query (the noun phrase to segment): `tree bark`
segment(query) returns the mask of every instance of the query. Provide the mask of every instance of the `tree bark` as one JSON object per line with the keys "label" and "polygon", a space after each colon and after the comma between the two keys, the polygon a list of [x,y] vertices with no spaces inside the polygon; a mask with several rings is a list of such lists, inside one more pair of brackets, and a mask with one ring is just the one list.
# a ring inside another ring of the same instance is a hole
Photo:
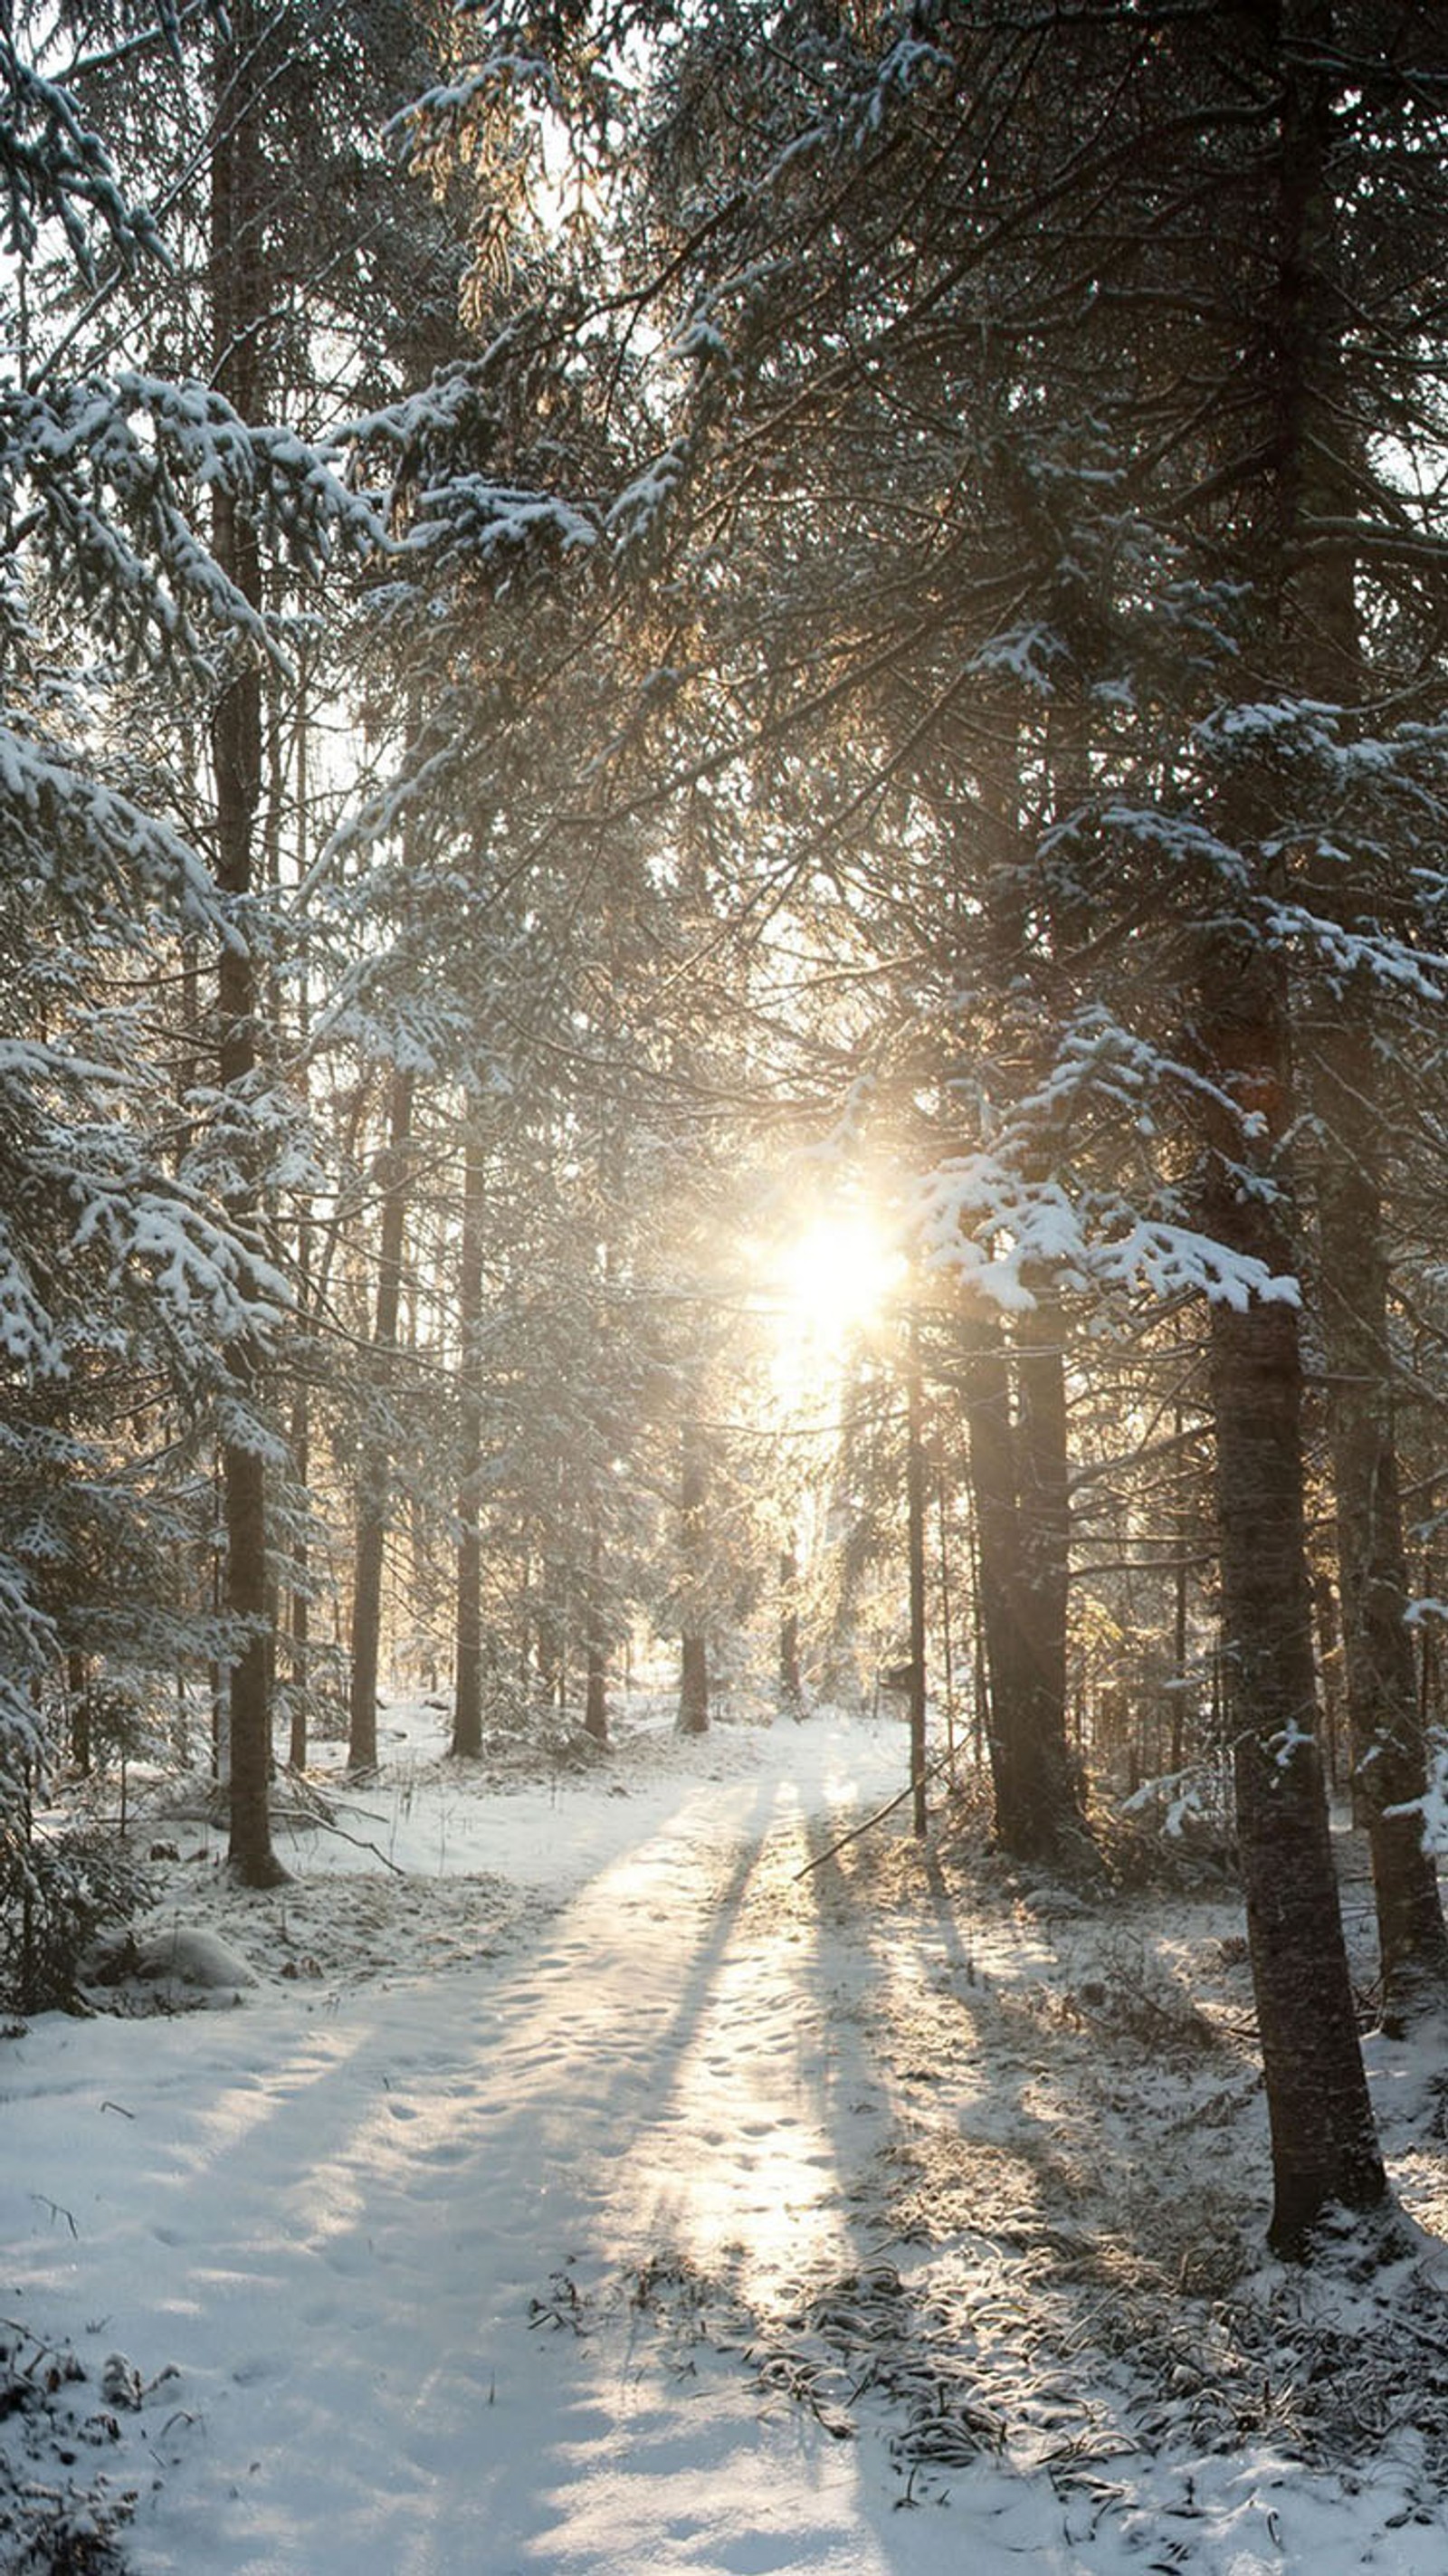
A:
{"label": "tree bark", "polygon": [[1023,1718],[1045,1851],[1059,1858],[1074,1844],[1080,1852],[1090,1840],[1068,1737],[1067,1651],[1070,1533],[1068,1431],[1065,1379],[1065,1324],[1059,1301],[1042,1290],[1035,1308],[1017,1323],[1019,1547],[1023,1593],[1018,1619],[1021,1635]]}
{"label": "tree bark", "polygon": [[1410,1592],[1398,1475],[1376,1104],[1377,1070],[1360,994],[1349,988],[1331,1041],[1318,1049],[1318,1093],[1328,1132],[1323,1138],[1318,1191],[1321,1244],[1321,1297],[1335,1489],[1347,1713],[1355,1785],[1368,1829],[1376,1907],[1384,2021],[1394,2031],[1442,2002],[1448,1989],[1448,1942],[1434,1858],[1424,1845],[1422,1803],[1427,1787],[1427,1763],[1408,1614]]}
{"label": "tree bark", "polygon": [[[1312,1105],[1317,1115],[1321,1307],[1336,1512],[1344,1677],[1356,1818],[1366,1823],[1372,1858],[1384,2020],[1395,2030],[1448,1998],[1448,1939],[1434,1861],[1424,1847],[1421,1810],[1428,1770],[1407,1614],[1410,1599],[1398,1474],[1383,1186],[1383,1073],[1373,1034],[1375,988],[1361,967],[1345,978],[1309,1036]],[[1341,383],[1346,304],[1339,285],[1338,210],[1331,177],[1334,15],[1328,0],[1299,0],[1300,33],[1317,49],[1317,71],[1295,73],[1284,150],[1291,153],[1284,228],[1299,245],[1284,334],[1298,389],[1287,427],[1296,444],[1295,482],[1287,497],[1302,514],[1327,519],[1355,516],[1361,434]],[[1294,675],[1316,700],[1350,709],[1363,695],[1364,663],[1356,562],[1347,548],[1294,566],[1285,600]],[[1363,910],[1380,906],[1384,890],[1355,870],[1318,898],[1351,935]]]}
{"label": "tree bark", "polygon": [[590,1527],[585,1635],[585,1688],[584,1731],[601,1746],[608,1743],[608,1704],[607,1699],[608,1635],[603,1586],[603,1541],[596,1511]]}
{"label": "tree bark", "polygon": [[1034,1834],[1034,1812],[1024,1743],[1016,1718],[1021,1698],[1020,1645],[1014,1616],[1012,1566],[1018,1550],[1016,1476],[1008,1368],[1003,1331],[996,1321],[979,1318],[967,1322],[968,1346],[964,1355],[963,1388],[976,1545],[976,1616],[984,1642],[984,1676],[987,1682],[986,1737],[991,1769],[997,1837],[1006,1849],[1024,1853]]}
{"label": "tree bark", "polygon": [[[348,1769],[359,1776],[375,1770],[377,1759],[377,1694],[379,1673],[382,1583],[393,1483],[392,1451],[381,1426],[373,1426],[364,1442],[358,1482],[357,1527],[351,1635]],[[397,1350],[409,1168],[414,1076],[400,1068],[393,1075],[390,1091],[387,1150],[378,1162],[382,1201],[376,1314],[373,1347],[385,1379]]]}
{"label": "tree bark", "polygon": [[[268,1886],[285,1876],[270,1843],[269,1784],[272,1756],[268,1650],[267,1517],[262,1452],[246,1420],[258,1401],[262,1360],[249,1336],[230,1353],[231,1421],[221,1452],[225,1611],[237,1641],[229,1660],[229,1868],[247,1886]],[[219,1088],[236,1115],[235,1164],[240,1176],[228,1202],[228,1218],[243,1240],[254,1233],[260,1208],[255,1145],[244,1124],[257,1063],[258,977],[244,910],[253,885],[253,840],[261,790],[261,683],[254,648],[240,649],[213,711],[211,724],[218,886],[234,902],[234,936],[222,949],[218,968]],[[260,258],[257,180],[263,165],[252,52],[255,32],[251,0],[242,0],[216,50],[218,117],[211,169],[210,252],[215,381],[244,419],[254,418],[260,389],[257,337],[266,309]],[[262,591],[257,531],[228,491],[218,486],[213,507],[212,546],[218,565],[252,607],[260,608]]]}
{"label": "tree bark", "polygon": [[[1331,2207],[1370,2212],[1388,2196],[1360,2051],[1333,1861],[1316,1723],[1311,1600],[1305,1548],[1299,1323],[1293,1299],[1252,1294],[1240,1305],[1213,1301],[1211,1339],[1225,1658],[1233,1727],[1239,1839],[1272,2144],[1274,2198],[1270,2240],[1281,2251],[1301,2251]],[[1284,0],[1275,27],[1280,96],[1273,216],[1274,300],[1264,314],[1264,445],[1245,523],[1257,609],[1253,648],[1273,690],[1302,686],[1321,643],[1320,608],[1304,575],[1303,520],[1319,482],[1321,387],[1333,383],[1338,352],[1331,182],[1335,69],[1332,0]],[[1258,908],[1281,894],[1288,864],[1273,773],[1241,764],[1219,794],[1218,819],[1238,855],[1240,896],[1223,884],[1201,934],[1199,1035],[1213,1093],[1204,1107],[1207,1154],[1204,1219],[1215,1240],[1281,1278],[1293,1270],[1294,1225],[1285,1171],[1293,1123],[1288,1000],[1282,955],[1264,939]]]}
{"label": "tree bark", "polygon": [[[290,1712],[288,1762],[293,1771],[304,1770],[308,1756],[309,1706],[311,1689],[310,1580],[310,1542],[304,1517],[293,1545],[293,1578],[290,1598],[289,1679]],[[289,1443],[292,1471],[301,1496],[303,1515],[310,1509],[311,1442],[309,1393],[305,1386],[298,1388],[292,1407]],[[303,1263],[303,1287],[305,1291],[305,1267]]]}
{"label": "tree bark", "polygon": [[926,1592],[925,1569],[925,1454],[923,1424],[923,1394],[918,1323],[911,1321],[905,1362],[907,1406],[907,1518],[908,1540],[910,1777],[912,1797],[912,1825],[915,1836],[923,1839],[927,1830],[926,1766]]}
{"label": "tree bark", "polygon": [[1016,1355],[1020,1413],[1012,1419],[1010,1357],[1002,1328],[994,1321],[970,1321],[964,1371],[964,1396],[977,1548],[977,1614],[983,1627],[989,1680],[988,1741],[994,1791],[996,1832],[1002,1848],[1023,1859],[1052,1862],[1079,1856],[1089,1840],[1068,1741],[1066,1695],[1066,1615],[1069,1525],[1063,1352],[1059,1312],[1048,1298],[1020,1330]]}
{"label": "tree bark", "polygon": [[710,1717],[707,1654],[707,1538],[705,1520],[707,1500],[707,1471],[703,1435],[697,1422],[690,1418],[683,1430],[680,1495],[681,1625],[681,1659],[678,1731],[692,1736],[708,1731]]}
{"label": "tree bark", "polygon": [[779,1576],[781,1606],[779,1629],[779,1686],[783,1704],[797,1720],[805,1716],[806,1702],[800,1659],[800,1627],[798,1597],[799,1564],[794,1546],[786,1546],[780,1551]]}
{"label": "tree bark", "polygon": [[[1211,1384],[1216,1426],[1217,1491],[1225,1656],[1233,1730],[1238,1835],[1272,2146],[1274,2197],[1269,2240],[1281,2252],[1299,2252],[1332,2204],[1361,2212],[1381,2204],[1387,2190],[1362,2063],[1332,1855],[1316,1727],[1312,1616],[1305,1547],[1298,1313],[1291,1298],[1254,1295],[1240,1308],[1218,1299],[1211,1308]],[[1280,968],[1249,929],[1235,939],[1219,925],[1204,940],[1202,1032],[1215,1081],[1259,1121],[1255,1144],[1227,1112],[1213,1110],[1204,1218],[1213,1240],[1282,1278],[1291,1270],[1291,1239],[1276,1160],[1290,1124],[1286,1004]]]}
{"label": "tree bark", "polygon": [[66,1694],[69,1719],[71,1760],[77,1773],[88,1778],[92,1772],[93,1755],[91,1676],[89,1658],[80,1649],[72,1649],[67,1658]]}
{"label": "tree bark", "polygon": [[484,1208],[484,1167],[478,1129],[470,1123],[464,1146],[464,1222],[459,1270],[459,1392],[461,1399],[461,1475],[459,1479],[459,1539],[453,1597],[453,1758],[474,1763],[482,1752],[482,1388],[479,1384],[482,1331],[482,1212]]}
{"label": "tree bark", "polygon": [[483,1292],[483,1229],[485,1176],[481,1142],[475,1126],[470,1125],[465,1145],[459,1297],[462,1456],[458,1500],[459,1529],[455,1573],[454,1707],[451,1752],[455,1758],[476,1759],[482,1752],[481,1478],[482,1474],[482,1403],[479,1377]]}
{"label": "tree bark", "polygon": [[[308,1759],[312,1679],[311,1630],[311,1509],[312,1425],[310,1388],[304,1376],[295,1386],[289,1432],[291,1474],[299,1498],[298,1529],[292,1552],[289,1649],[289,1766],[300,1773]],[[310,703],[305,645],[300,648],[294,735],[294,865],[298,883],[305,883],[308,868]],[[298,1224],[295,1251],[298,1310],[308,1336],[315,1330],[317,1319],[313,1259],[316,1230],[309,1207],[304,1209]],[[308,978],[304,969],[300,982],[295,1036],[298,1052],[305,1062],[310,1026]],[[280,827],[283,797],[279,783],[275,800],[276,819]],[[305,1097],[308,1074],[300,1074]]]}

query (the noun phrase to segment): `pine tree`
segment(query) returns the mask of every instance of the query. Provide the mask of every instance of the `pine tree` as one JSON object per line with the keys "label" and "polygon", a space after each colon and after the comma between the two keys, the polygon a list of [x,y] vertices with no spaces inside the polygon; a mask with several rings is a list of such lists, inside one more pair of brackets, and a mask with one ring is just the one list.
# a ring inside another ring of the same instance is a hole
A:
{"label": "pine tree", "polygon": [[[931,1258],[1005,1313],[1047,1319],[1054,1299],[1208,1298],[1224,1601],[1249,1921],[1273,2124],[1276,2242],[1300,2245],[1332,2201],[1371,2208],[1384,2193],[1354,2026],[1318,1766],[1306,1559],[1292,1037],[1298,985],[1331,971],[1333,907],[1316,907],[1303,853],[1328,854],[1329,816],[1302,803],[1293,736],[1310,725],[1309,566],[1326,552],[1351,553],[1386,594],[1438,549],[1380,472],[1324,508],[1317,429],[1345,350],[1322,300],[1325,225],[1375,326],[1348,349],[1359,403],[1390,373],[1398,435],[1425,328],[1401,253],[1405,207],[1432,199],[1442,47],[1429,11],[1115,7],[1037,13],[966,0],[868,32],[846,13],[774,12],[719,6],[662,33],[635,98],[629,237],[613,236],[599,357],[628,371],[635,314],[650,311],[661,356],[635,414],[654,444],[609,511],[670,610],[666,796],[748,778],[748,794],[713,801],[750,899],[775,906],[813,864],[913,956],[947,816],[957,822],[953,881],[974,891],[949,920],[955,1027],[1029,992],[1038,1023],[1027,1059],[989,1089],[965,1065],[936,1071],[958,1114],[920,1190]],[[529,39],[497,10],[470,12],[471,100],[530,114]],[[1002,741],[1020,783],[1014,960],[992,956],[974,924],[990,920]],[[604,12],[548,68],[591,143],[588,108],[621,26]],[[1032,1478],[1045,1586],[1060,1582],[1055,1466]],[[770,827],[785,813],[805,826],[782,863]],[[921,1054],[897,1056],[919,1098]]]}
{"label": "pine tree", "polygon": [[[183,1497],[98,1436],[103,1373],[129,1372],[131,1419],[149,1417],[157,1447],[195,1467],[186,1439],[225,1392],[230,1360],[274,1331],[287,1297],[281,1276],[215,1193],[137,1012],[156,962],[205,941],[235,953],[228,893],[167,814],[167,784],[146,743],[124,745],[109,720],[129,664],[137,691],[149,669],[198,705],[215,649],[265,649],[264,627],[246,579],[211,546],[207,507],[245,508],[299,565],[316,572],[339,539],[371,528],[367,515],[301,444],[244,419],[216,386],[107,358],[161,271],[158,221],[125,187],[79,96],[143,68],[159,82],[179,76],[177,22],[140,11],[69,65],[26,57],[23,22],[3,44],[6,247],[18,280],[0,411],[0,481],[7,538],[3,787],[13,1026],[6,1127],[13,1162],[3,1249],[10,1428],[18,1450],[48,1449],[57,1515],[36,1556],[33,1538],[6,1571],[8,1744],[34,1745],[38,1683],[63,1651],[166,1662],[185,1633],[175,1579]],[[114,1582],[130,1592],[128,1616],[104,1615],[103,1593]],[[81,1569],[108,1522],[99,1591]],[[163,1568],[140,1547],[147,1528],[172,1561]],[[70,1606],[58,1623],[57,1568]]]}

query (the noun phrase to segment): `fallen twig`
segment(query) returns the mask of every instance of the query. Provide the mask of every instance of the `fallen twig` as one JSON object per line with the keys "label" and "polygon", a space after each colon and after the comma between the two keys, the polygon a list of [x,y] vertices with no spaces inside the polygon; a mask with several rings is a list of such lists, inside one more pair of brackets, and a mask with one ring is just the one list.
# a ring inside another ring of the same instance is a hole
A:
{"label": "fallen twig", "polygon": [[49,2212],[53,2220],[63,2219],[67,2225],[73,2238],[78,2240],[78,2229],[73,2215],[69,2210],[43,2193],[33,2191],[30,2196]]}
{"label": "fallen twig", "polygon": [[328,1832],[371,1854],[396,1875],[404,1876],[408,1874],[404,1866],[396,1862],[372,1840],[352,1834],[325,1813],[319,1811],[309,1820],[316,1824],[317,1828]]}
{"label": "fallen twig", "polygon": [[[793,1873],[791,1884],[809,1874],[852,1842],[860,1838],[877,1824],[884,1820],[915,1794],[915,1783],[912,1779],[893,1799],[858,1825],[845,1833]],[[949,1767],[952,1756],[946,1753],[926,1768],[925,1778],[927,1783]]]}

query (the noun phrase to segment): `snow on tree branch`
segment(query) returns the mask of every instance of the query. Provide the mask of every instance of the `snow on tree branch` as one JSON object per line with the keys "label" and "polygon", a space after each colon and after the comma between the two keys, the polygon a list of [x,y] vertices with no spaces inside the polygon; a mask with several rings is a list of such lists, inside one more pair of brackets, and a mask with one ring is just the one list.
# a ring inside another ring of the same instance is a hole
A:
{"label": "snow on tree branch", "polygon": [[93,235],[96,227],[123,262],[164,255],[151,211],[127,202],[102,143],[85,125],[73,94],[19,55],[8,10],[0,50],[0,251],[22,263],[35,255],[43,225],[58,222],[79,270],[88,281],[97,273]]}
{"label": "snow on tree branch", "polygon": [[1234,1254],[1189,1225],[1133,1213],[1115,1193],[1085,1191],[1075,1196],[1058,1180],[1029,1181],[992,1153],[980,1152],[944,1162],[918,1184],[912,1212],[927,1269],[956,1277],[966,1288],[1007,1313],[1035,1310],[1041,1278],[1049,1278],[1053,1291],[1080,1291],[1093,1287],[1164,1302],[1189,1293],[1243,1311],[1253,1299],[1300,1303],[1296,1279],[1272,1273],[1256,1258]]}
{"label": "snow on tree branch", "polygon": [[558,497],[495,483],[478,474],[463,474],[417,492],[414,522],[402,544],[407,551],[429,554],[458,553],[505,591],[519,570],[536,565],[543,552],[586,552],[596,544],[597,526],[582,512]]}
{"label": "snow on tree branch", "polygon": [[162,820],[146,813],[98,779],[71,766],[42,745],[0,726],[0,810],[15,874],[28,877],[69,908],[83,912],[93,934],[110,929],[119,937],[135,936],[137,891],[148,890],[173,902],[186,926],[229,941],[235,937],[203,860]]}
{"label": "snow on tree branch", "polygon": [[115,1279],[124,1271],[141,1271],[174,1321],[200,1328],[221,1344],[264,1333],[280,1321],[293,1302],[285,1278],[177,1187],[138,1186],[131,1174],[81,1166],[72,1187],[81,1205],[72,1240],[79,1251],[96,1240],[104,1243]]}
{"label": "snow on tree branch", "polygon": [[29,1263],[4,1216],[0,1214],[0,1352],[8,1369],[22,1371],[28,1378],[65,1375],[63,1345],[45,1297],[38,1291]]}
{"label": "snow on tree branch", "polygon": [[1341,925],[1303,905],[1270,902],[1263,907],[1264,931],[1272,942],[1308,954],[1327,974],[1330,983],[1339,986],[1360,975],[1433,1003],[1442,1003],[1448,971],[1448,955],[1419,951],[1370,925]]}
{"label": "snow on tree branch", "polygon": [[348,489],[325,456],[285,429],[250,426],[209,386],[123,371],[113,379],[87,378],[45,390],[0,388],[0,490],[22,535],[43,547],[56,591],[94,616],[103,610],[108,632],[138,658],[153,643],[203,665],[209,638],[221,634],[273,650],[272,628],[219,566],[193,520],[202,495],[221,488],[246,509],[261,535],[301,572],[316,578],[343,548],[371,551],[384,543],[381,524],[366,498]]}

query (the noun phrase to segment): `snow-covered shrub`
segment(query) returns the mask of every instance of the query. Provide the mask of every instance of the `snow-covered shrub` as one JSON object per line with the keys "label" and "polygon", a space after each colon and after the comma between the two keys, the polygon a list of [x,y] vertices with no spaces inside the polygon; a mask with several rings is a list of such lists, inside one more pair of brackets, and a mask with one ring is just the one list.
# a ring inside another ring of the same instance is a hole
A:
{"label": "snow-covered shrub", "polygon": [[151,1879],[143,1863],[115,1834],[92,1825],[76,1825],[47,1835],[36,1832],[14,1814],[0,1822],[0,2007],[24,2013],[76,2007],[79,1961],[99,1931],[126,1921],[152,1899]]}
{"label": "snow-covered shrub", "polygon": [[1220,1764],[1208,1760],[1144,1782],[1104,1820],[1102,1830],[1113,1874],[1121,1886],[1196,1885],[1205,1880],[1228,1884],[1235,1881],[1238,1864],[1230,1779]]}
{"label": "snow-covered shrub", "polygon": [[1122,1930],[1104,1939],[1098,1945],[1092,1971],[1063,1996],[1060,2008],[1065,2018],[1108,2039],[1131,2040],[1158,2059],[1167,2056],[1202,2058],[1218,2053],[1226,2043],[1222,2029],[1198,2007],[1182,1978],[1143,1943]]}
{"label": "snow-covered shrub", "polygon": [[94,2389],[83,2366],[69,2346],[49,2347],[8,2319],[0,2328],[0,2563],[15,2576],[122,2576],[128,2563],[119,2536],[133,2516],[138,2491],[98,2465],[121,2439],[111,2388]]}

